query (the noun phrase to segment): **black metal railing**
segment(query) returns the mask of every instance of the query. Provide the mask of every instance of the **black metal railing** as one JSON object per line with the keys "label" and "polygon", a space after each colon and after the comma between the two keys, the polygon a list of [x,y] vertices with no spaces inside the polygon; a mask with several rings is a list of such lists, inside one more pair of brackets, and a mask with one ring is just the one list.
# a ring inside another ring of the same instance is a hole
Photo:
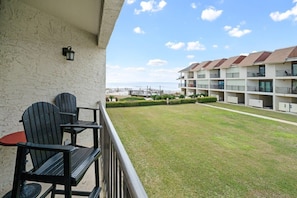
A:
{"label": "black metal railing", "polygon": [[144,198],[148,197],[144,188],[135,170],[125,149],[110,119],[104,107],[100,101],[99,104],[99,120],[102,127],[102,132],[100,138],[100,140],[102,151],[103,180],[104,190],[107,198]]}

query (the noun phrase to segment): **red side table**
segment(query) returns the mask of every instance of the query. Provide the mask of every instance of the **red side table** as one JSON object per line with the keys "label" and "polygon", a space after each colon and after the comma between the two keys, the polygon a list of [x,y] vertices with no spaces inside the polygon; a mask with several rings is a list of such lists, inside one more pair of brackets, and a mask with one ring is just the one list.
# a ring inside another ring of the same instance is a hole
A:
{"label": "red side table", "polygon": [[[6,135],[1,138],[0,139],[0,145],[5,146],[15,146],[20,142],[28,142],[26,141],[25,132],[23,131],[17,131],[19,132],[14,132],[10,134]],[[34,183],[26,184],[24,183],[22,187],[22,190],[20,198],[35,198],[40,194],[41,190],[41,185],[39,184]],[[4,197],[2,198],[11,198],[11,191],[2,196]]]}
{"label": "red side table", "polygon": [[26,139],[24,131],[17,131],[19,132],[15,132],[2,137],[1,139],[0,137],[0,145],[7,146],[15,146],[18,144],[16,143],[22,142],[26,142]]}

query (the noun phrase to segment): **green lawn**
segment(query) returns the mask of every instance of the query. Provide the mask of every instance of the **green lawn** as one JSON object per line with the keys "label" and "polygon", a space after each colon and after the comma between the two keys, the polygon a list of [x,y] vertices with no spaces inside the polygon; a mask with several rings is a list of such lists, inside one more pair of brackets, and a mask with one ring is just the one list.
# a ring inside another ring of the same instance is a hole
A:
{"label": "green lawn", "polygon": [[[123,108],[107,108],[108,113],[126,149],[147,192],[149,197],[244,197],[297,197],[297,130],[295,126],[257,118],[196,104],[187,104],[183,105],[135,107]],[[297,118],[290,114],[288,120]],[[273,112],[275,116],[284,115]],[[263,113],[263,110],[255,110]]]}

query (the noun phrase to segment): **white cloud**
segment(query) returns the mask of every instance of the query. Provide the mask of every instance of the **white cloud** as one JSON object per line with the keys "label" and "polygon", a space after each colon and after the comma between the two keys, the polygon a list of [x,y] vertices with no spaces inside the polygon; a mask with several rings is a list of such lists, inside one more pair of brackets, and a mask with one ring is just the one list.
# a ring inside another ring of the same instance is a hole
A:
{"label": "white cloud", "polygon": [[139,27],[135,27],[133,30],[135,33],[140,34],[144,34],[145,32]]}
{"label": "white cloud", "polygon": [[189,51],[196,50],[205,50],[206,49],[203,44],[202,44],[198,41],[194,41],[192,42],[188,42],[187,44],[187,48],[185,48]]}
{"label": "white cloud", "polygon": [[281,12],[277,11],[270,13],[270,16],[272,20],[277,22],[278,21],[282,21],[288,19],[293,18],[294,21],[297,21],[297,0],[293,0],[293,3],[296,3],[294,7],[289,10],[285,11],[286,12]]}
{"label": "white cloud", "polygon": [[235,27],[228,26],[224,26],[224,30],[228,32],[229,36],[234,37],[238,37],[238,38],[250,33],[251,33],[251,30],[247,29],[241,30],[239,25]]}
{"label": "white cloud", "polygon": [[132,4],[137,0],[126,0],[127,4]]}
{"label": "white cloud", "polygon": [[148,1],[141,1],[140,5],[141,9],[136,9],[134,10],[135,14],[140,14],[142,12],[157,12],[163,10],[163,9],[167,4],[165,0],[162,0],[158,2],[155,0],[150,0]]}
{"label": "white cloud", "polygon": [[211,7],[208,8],[202,11],[201,15],[201,19],[203,20],[212,21],[216,19],[222,14],[223,10],[216,10],[215,8]]}
{"label": "white cloud", "polygon": [[148,61],[147,65],[152,66],[162,66],[167,64],[167,61],[165,60],[157,59],[153,59]]}
{"label": "white cloud", "polygon": [[176,43],[172,42],[168,42],[164,45],[171,49],[178,50],[184,47],[185,45],[185,43],[181,42]]}
{"label": "white cloud", "polygon": [[194,3],[191,3],[191,7],[194,9],[198,8],[196,7],[198,6]]}
{"label": "white cloud", "polygon": [[192,59],[196,57],[193,55],[187,55],[188,60],[189,59]]}
{"label": "white cloud", "polygon": [[215,44],[211,46],[214,48],[218,48],[218,46],[219,45]]}
{"label": "white cloud", "polygon": [[230,46],[229,45],[225,45],[224,48],[226,49],[230,49]]}

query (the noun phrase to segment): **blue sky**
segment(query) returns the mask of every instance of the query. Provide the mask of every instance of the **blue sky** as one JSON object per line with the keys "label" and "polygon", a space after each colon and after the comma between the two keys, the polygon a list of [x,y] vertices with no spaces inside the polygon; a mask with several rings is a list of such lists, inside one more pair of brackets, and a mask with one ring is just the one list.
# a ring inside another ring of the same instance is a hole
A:
{"label": "blue sky", "polygon": [[188,66],[192,63],[231,57],[258,51],[272,51],[276,49],[294,46],[297,45],[297,0],[142,0],[126,0],[121,11],[110,40],[107,50],[107,83],[117,82],[176,82],[179,75],[178,71]]}

